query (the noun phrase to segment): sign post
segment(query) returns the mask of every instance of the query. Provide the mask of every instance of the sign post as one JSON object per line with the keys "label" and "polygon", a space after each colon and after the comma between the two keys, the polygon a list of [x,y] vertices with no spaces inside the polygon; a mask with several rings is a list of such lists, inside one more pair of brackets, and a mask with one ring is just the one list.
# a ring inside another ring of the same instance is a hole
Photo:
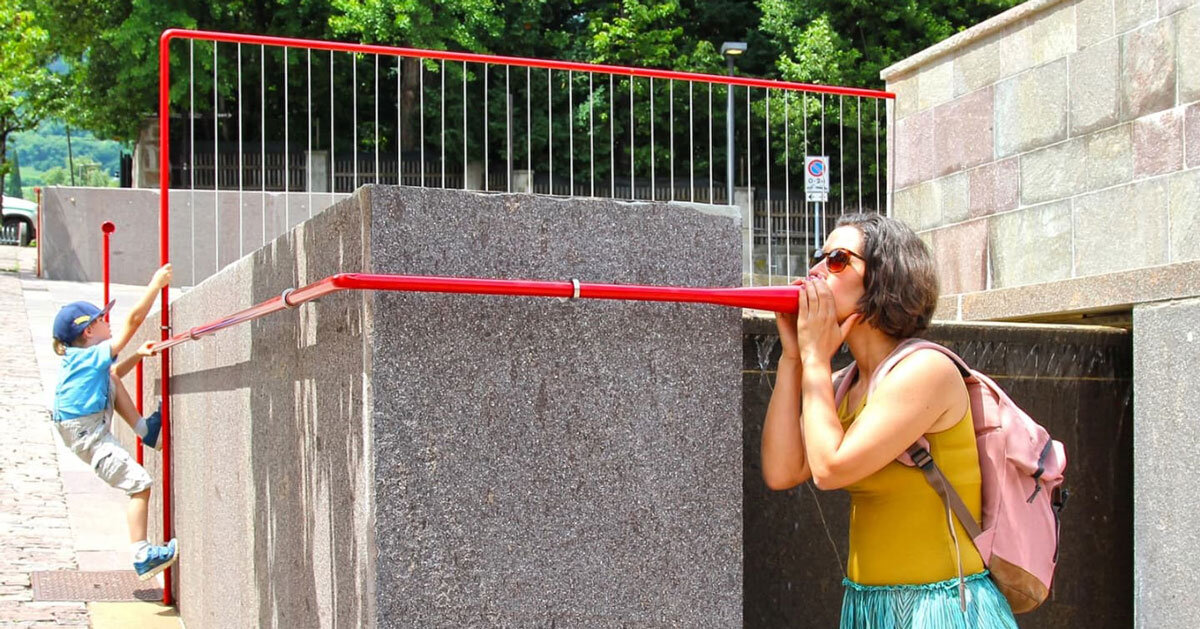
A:
{"label": "sign post", "polygon": [[820,249],[822,238],[822,218],[824,205],[827,201],[830,188],[829,183],[829,156],[805,156],[805,188],[806,202],[815,203],[813,240],[815,249]]}

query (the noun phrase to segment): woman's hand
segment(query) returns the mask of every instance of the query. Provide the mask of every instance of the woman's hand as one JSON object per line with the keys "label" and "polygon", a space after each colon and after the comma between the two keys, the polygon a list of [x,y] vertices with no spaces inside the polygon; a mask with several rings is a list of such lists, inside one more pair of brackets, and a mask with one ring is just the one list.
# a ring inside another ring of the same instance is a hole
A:
{"label": "woman's hand", "polygon": [[834,297],[825,280],[819,277],[811,277],[805,284],[805,290],[800,293],[798,300],[798,312],[796,316],[796,339],[799,349],[799,356],[804,364],[822,362],[827,365],[861,317],[860,313],[852,313],[840,325],[837,320]]}
{"label": "woman's hand", "polygon": [[[797,338],[797,313],[776,312],[775,317],[781,345],[781,359],[790,359],[799,362],[801,358],[799,344]],[[797,279],[790,284],[803,288],[805,281],[801,279]],[[803,290],[799,293],[803,300]]]}

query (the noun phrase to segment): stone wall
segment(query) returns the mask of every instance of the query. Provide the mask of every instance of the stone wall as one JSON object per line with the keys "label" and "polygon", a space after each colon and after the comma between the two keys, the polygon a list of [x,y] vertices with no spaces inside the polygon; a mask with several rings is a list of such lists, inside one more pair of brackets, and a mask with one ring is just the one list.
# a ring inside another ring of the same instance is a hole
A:
{"label": "stone wall", "polygon": [[[1192,0],[1032,0],[884,70],[881,75],[897,96],[891,112],[890,192],[892,213],[917,229],[937,254],[945,294],[961,294],[1107,274],[1200,259],[1200,237],[1195,236],[1200,215],[1200,6]],[[1106,297],[1096,299],[1098,307],[1114,304]]]}
{"label": "stone wall", "polygon": [[[1072,495],[1063,513],[1061,553],[1051,600],[1035,612],[1018,617],[1020,626],[1025,629],[1075,627],[1124,629],[1132,625],[1134,601],[1133,564],[1133,422],[1131,336],[1127,331],[1092,326],[946,323],[933,325],[924,336],[954,349],[971,365],[988,374],[1056,438],[1064,442],[1069,458],[1065,482]],[[845,491],[822,492],[807,484],[781,493],[768,490],[762,480],[760,462],[761,428],[774,380],[779,351],[774,321],[767,319],[746,319],[743,343],[744,431],[745,627],[835,627],[839,618],[843,588],[841,582],[847,551],[849,499]],[[1171,585],[1148,579],[1138,591],[1139,598],[1156,589],[1155,600],[1168,600],[1193,582],[1190,565]],[[1148,622],[1147,627],[1193,626],[1194,610],[1144,611],[1162,622]],[[1196,448],[1190,432],[1183,428],[1162,434],[1163,439],[1182,437],[1172,449],[1176,462]],[[1195,509],[1161,503],[1156,511],[1165,519],[1193,521]],[[1164,463],[1138,460],[1139,474],[1147,464],[1162,470],[1153,483],[1181,482]],[[1138,528],[1139,536],[1167,542],[1150,522]],[[1177,552],[1186,557],[1182,539],[1164,544],[1162,554]],[[850,360],[844,352],[834,360],[839,367]],[[1151,607],[1178,607],[1166,602]]]}

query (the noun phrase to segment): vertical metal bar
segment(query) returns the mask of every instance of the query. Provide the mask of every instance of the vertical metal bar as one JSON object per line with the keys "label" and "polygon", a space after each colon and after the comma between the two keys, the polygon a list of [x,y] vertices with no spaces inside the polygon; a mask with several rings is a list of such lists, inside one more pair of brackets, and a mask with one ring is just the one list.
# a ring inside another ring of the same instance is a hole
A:
{"label": "vertical metal bar", "polygon": [[589,145],[590,157],[589,161],[590,173],[590,183],[591,191],[590,196],[595,198],[595,162],[594,139],[594,73],[588,72],[589,84]]}
{"label": "vertical metal bar", "polygon": [[266,174],[265,139],[266,132],[265,119],[265,45],[261,45],[260,50],[260,169],[260,194],[262,229],[260,235],[261,241],[260,245],[265,245],[266,237],[266,197],[265,190]]}
{"label": "vertical metal bar", "polygon": [[766,208],[766,230],[767,256],[766,260],[767,276],[767,285],[771,285],[773,276],[772,261],[772,239],[773,213],[770,177],[772,164],[770,154],[770,91],[768,87],[765,91],[765,104],[764,139],[766,182],[765,186]]}
{"label": "vertical metal bar", "polygon": [[214,275],[220,268],[220,236],[219,181],[220,171],[219,148],[219,108],[218,57],[218,43],[213,41],[213,109],[214,175]]}
{"label": "vertical metal bar", "polygon": [[879,213],[881,205],[880,172],[882,169],[879,158],[879,142],[880,138],[879,119],[879,98],[874,99],[875,113],[875,122],[874,131],[876,180],[875,205],[875,212]]}
{"label": "vertical metal bar", "polygon": [[669,165],[670,169],[669,176],[670,195],[669,200],[673,201],[676,197],[675,182],[675,170],[674,147],[675,132],[674,131],[674,98],[673,94],[674,80],[671,78],[669,86]]}
{"label": "vertical metal bar", "polygon": [[488,113],[488,74],[489,64],[485,63],[483,70],[483,87],[484,105],[483,128],[483,147],[484,167],[482,188],[485,192],[490,189],[489,180],[489,133],[488,124],[489,120]]}
{"label": "vertical metal bar", "polygon": [[552,131],[553,127],[552,123],[553,119],[552,84],[552,69],[547,68],[547,88],[548,132],[547,136],[548,150],[549,194],[554,195],[553,165],[553,135]]}
{"label": "vertical metal bar", "polygon": [[312,72],[311,49],[306,49],[307,71],[307,123],[306,127],[307,133],[306,176],[306,186],[308,193],[308,203],[309,217],[311,218],[313,214],[312,165]]}
{"label": "vertical metal bar", "polygon": [[[244,225],[244,209],[243,192],[244,186],[243,155],[244,151],[243,136],[242,80],[241,51],[241,44],[240,41],[237,45],[237,63],[238,85],[237,95],[238,109],[238,152],[237,156],[238,176],[238,186],[239,190],[238,201],[239,211],[238,235],[239,259],[244,255],[243,239]],[[139,376],[141,371],[139,366]]]}
{"label": "vertical metal bar", "polygon": [[857,127],[856,125],[857,153],[858,177],[857,185],[858,201],[858,210],[861,214],[863,197],[862,190],[862,130],[861,107],[861,96],[856,97]]}
{"label": "vertical metal bar", "polygon": [[[802,168],[806,167],[808,151],[809,151],[808,142],[807,103],[807,92],[801,92],[802,100],[802,108],[801,121],[803,137],[803,152],[802,156],[805,164]],[[804,238],[805,249],[804,258],[804,268],[803,272],[807,275],[807,270],[811,260],[810,251],[808,245],[808,239]],[[809,210],[809,204],[806,193],[804,206],[806,215]],[[803,216],[802,220],[807,230],[807,216]]]}
{"label": "vertical metal bar", "polygon": [[727,95],[726,104],[726,181],[727,205],[734,205],[735,187],[735,164],[734,153],[735,149],[734,126],[734,86],[727,84],[726,89]]}
{"label": "vertical metal bar", "polygon": [[609,175],[610,181],[610,196],[615,199],[615,180],[616,176],[615,157],[615,122],[614,113],[615,91],[614,87],[615,83],[614,79],[614,75],[610,74],[610,90],[609,94],[610,112],[609,122],[610,132],[610,171]]}
{"label": "vertical metal bar", "polygon": [[353,165],[353,184],[351,193],[359,187],[358,168],[359,164],[358,156],[357,113],[357,61],[358,53],[351,53],[352,59],[352,106],[353,134],[351,150]]}
{"label": "vertical metal bar", "polygon": [[838,127],[839,143],[839,214],[844,215],[845,211],[845,201],[846,187],[844,177],[844,111],[843,107],[844,103],[844,96],[839,95],[839,123]]}
{"label": "vertical metal bar", "polygon": [[[813,244],[814,252],[818,250],[822,247],[823,217],[824,202],[819,202],[815,204],[814,223],[815,227]],[[820,102],[820,146],[821,150],[820,155],[826,156],[825,137],[825,94],[822,92]]]}
{"label": "vertical metal bar", "polygon": [[283,89],[284,103],[284,163],[283,176],[284,180],[285,218],[284,224],[281,233],[286,232],[290,224],[290,190],[289,186],[290,180],[289,146],[288,97],[289,88],[288,77],[288,48],[284,46],[283,51],[284,81]]}
{"label": "vertical metal bar", "polygon": [[569,70],[567,87],[568,95],[568,113],[569,145],[568,149],[569,159],[569,191],[568,196],[575,196],[574,175],[574,150],[573,135],[575,111],[573,105],[573,71]]}
{"label": "vertical metal bar", "polygon": [[527,130],[526,134],[527,140],[527,181],[526,192],[531,194],[533,190],[532,148],[531,117],[531,94],[532,90],[531,79],[531,67],[527,65],[527,83],[526,87],[527,99]]}
{"label": "vertical metal bar", "polygon": [[512,191],[513,164],[512,99],[510,85],[510,65],[505,65],[505,85],[506,129],[506,156],[507,160],[506,179],[506,189],[510,194]]}
{"label": "vertical metal bar", "polygon": [[791,92],[784,91],[784,99],[785,145],[784,149],[785,157],[785,168],[784,172],[785,180],[785,227],[784,231],[785,243],[785,249],[786,283],[790,283],[793,274],[790,247],[792,227],[790,216],[790,181],[791,177],[790,166],[790,131],[789,127],[790,117],[789,101]]}
{"label": "vertical metal bar", "polygon": [[189,112],[188,116],[189,124],[189,157],[188,168],[190,172],[190,191],[189,208],[191,216],[191,231],[190,235],[191,247],[191,283],[194,287],[197,283],[195,271],[196,260],[195,251],[195,173],[196,168],[194,134],[195,136],[195,99],[194,76],[194,39],[189,39]]}
{"label": "vertical metal bar", "polygon": [[426,172],[425,149],[426,139],[424,121],[424,60],[418,60],[419,94],[419,108],[418,112],[419,124],[420,162],[420,175],[421,187],[426,187]]}
{"label": "vertical metal bar", "polygon": [[748,223],[747,244],[750,262],[749,275],[750,286],[754,286],[753,245],[754,219],[755,212],[754,203],[754,192],[752,187],[751,162],[752,153],[751,148],[751,88],[747,85],[747,105],[746,109],[747,119],[746,127],[747,131],[746,140],[747,149],[745,158],[747,190],[747,211]]}
{"label": "vertical metal bar", "polygon": [[445,93],[445,60],[442,60],[440,68],[440,87],[441,93],[440,97],[441,115],[441,130],[440,151],[441,173],[441,188],[446,189],[446,170],[445,147],[445,134],[446,130],[445,109],[446,96]]}
{"label": "vertical metal bar", "polygon": [[695,154],[694,153],[694,81],[688,81],[689,109],[689,201],[694,202],[694,194],[695,190],[694,177],[695,172],[694,161]]}
{"label": "vertical metal bar", "polygon": [[374,91],[374,158],[375,156],[373,183],[378,184],[380,172],[379,147],[379,73],[379,54],[374,54],[374,81],[373,85]]}
{"label": "vertical metal bar", "polygon": [[656,183],[656,162],[655,139],[655,126],[654,103],[655,99],[654,84],[654,78],[650,77],[649,81],[650,125],[650,168],[651,200],[657,200]]}
{"label": "vertical metal bar", "polygon": [[708,83],[708,125],[707,123],[709,151],[708,157],[709,171],[709,193],[708,202],[711,204],[715,203],[714,196],[714,181],[713,158],[713,127],[712,90],[712,83]]}
{"label": "vertical metal bar", "polygon": [[630,76],[630,199],[636,199],[635,184],[635,161],[634,157],[635,153],[634,140],[635,121],[634,114],[634,81],[635,77]]}
{"label": "vertical metal bar", "polygon": [[403,57],[397,56],[396,62],[396,69],[397,73],[396,84],[397,94],[396,98],[397,108],[397,185],[403,185],[403,158],[402,154],[403,148],[402,144],[403,134],[402,108],[403,96],[402,71]]}
{"label": "vertical metal bar", "polygon": [[468,185],[468,160],[469,158],[468,147],[467,96],[467,62],[463,61],[462,95],[463,131],[463,189],[466,190]]}
{"label": "vertical metal bar", "polygon": [[330,106],[329,110],[330,128],[329,143],[330,151],[330,158],[329,162],[330,172],[330,204],[332,205],[336,198],[336,165],[335,152],[336,140],[335,136],[334,83],[334,53],[331,49],[329,53],[330,89]]}

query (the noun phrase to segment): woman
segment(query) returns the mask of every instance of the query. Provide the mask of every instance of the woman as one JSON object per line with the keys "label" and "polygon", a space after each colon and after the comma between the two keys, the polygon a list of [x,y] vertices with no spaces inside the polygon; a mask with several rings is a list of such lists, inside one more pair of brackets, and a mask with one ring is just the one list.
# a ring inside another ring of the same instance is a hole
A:
{"label": "woman", "polygon": [[[917,350],[894,367],[866,399],[867,387],[875,370],[900,342],[926,329],[939,296],[932,256],[918,236],[901,222],[878,215],[856,214],[843,217],[816,258],[799,298],[798,314],[776,313],[782,348],[776,381],[763,428],[762,461],[764,479],[770,488],[783,491],[811,479],[822,490],[845,488],[851,493],[850,540],[841,628],[1016,628],[1010,607],[987,575],[981,558],[956,518],[952,535],[945,507],[918,469],[904,466],[894,460],[922,436],[928,439],[932,455],[978,521],[981,508],[979,463],[966,386],[953,362],[934,350]],[[831,358],[845,342],[860,370],[840,408],[836,408]],[[965,602],[959,596],[960,567],[965,579]]]}

